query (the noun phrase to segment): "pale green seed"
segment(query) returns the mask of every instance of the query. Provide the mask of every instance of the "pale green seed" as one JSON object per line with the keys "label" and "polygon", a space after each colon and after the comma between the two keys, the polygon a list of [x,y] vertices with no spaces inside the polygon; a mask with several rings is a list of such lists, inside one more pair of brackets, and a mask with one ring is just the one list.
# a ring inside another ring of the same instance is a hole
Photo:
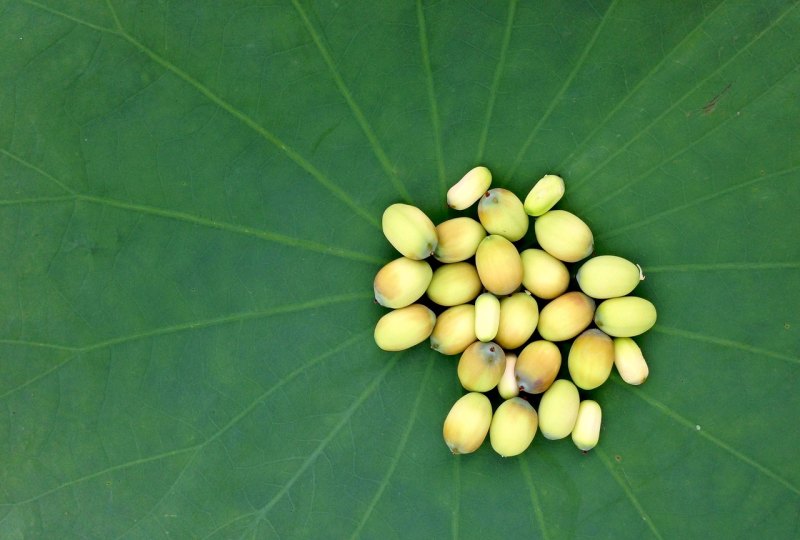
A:
{"label": "pale green seed", "polygon": [[538,425],[538,416],[532,405],[522,398],[514,397],[500,404],[494,414],[489,430],[490,442],[494,450],[503,457],[509,457],[519,455],[529,447],[535,436]]}
{"label": "pale green seed", "polygon": [[388,351],[398,351],[410,348],[426,339],[430,336],[436,321],[436,316],[430,309],[420,304],[415,304],[392,311],[380,318],[374,330],[374,338],[377,345],[382,349]]}
{"label": "pale green seed", "polygon": [[524,203],[524,208],[527,214],[531,216],[541,216],[552,208],[562,197],[565,191],[564,181],[560,176],[549,174],[543,177],[536,183],[527,196]]}
{"label": "pale green seed", "polygon": [[602,412],[598,402],[591,400],[585,400],[580,403],[576,420],[571,437],[577,448],[585,452],[595,447],[599,440],[602,417]]}
{"label": "pale green seed", "polygon": [[513,242],[522,238],[526,233],[529,227],[529,218],[524,209],[522,203],[514,193],[508,190],[500,188],[495,188],[486,192],[478,204],[478,215],[481,223],[488,233],[500,235]]}
{"label": "pale green seed", "polygon": [[606,333],[615,337],[631,337],[639,335],[647,331],[655,324],[657,317],[655,306],[646,299],[630,296],[614,298],[603,301],[597,308],[594,318],[595,324]]}
{"label": "pale green seed", "polygon": [[640,281],[644,279],[640,269],[637,265],[621,257],[610,255],[602,255],[590,259],[583,264],[577,273],[576,278],[580,287],[588,296],[598,299],[606,299],[624,296],[633,291]]}
{"label": "pale green seed", "polygon": [[567,437],[572,431],[576,423],[580,401],[578,390],[570,380],[560,379],[554,382],[542,397],[539,407],[539,429],[547,439],[555,440]]}

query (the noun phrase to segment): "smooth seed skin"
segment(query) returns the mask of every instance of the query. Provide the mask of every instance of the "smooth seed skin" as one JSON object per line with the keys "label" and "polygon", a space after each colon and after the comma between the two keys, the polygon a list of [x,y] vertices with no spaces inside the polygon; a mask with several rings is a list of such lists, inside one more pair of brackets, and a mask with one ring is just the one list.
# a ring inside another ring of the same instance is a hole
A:
{"label": "smooth seed skin", "polygon": [[433,271],[427,262],[401,257],[390,262],[379,270],[374,280],[374,287],[375,299],[380,305],[394,309],[405,307],[417,301],[426,291],[433,275]]}
{"label": "smooth seed skin", "polygon": [[506,366],[500,381],[497,386],[498,392],[503,399],[509,399],[519,395],[519,386],[516,379],[515,372],[515,368],[517,360],[517,356],[511,353],[506,353]]}
{"label": "smooth seed skin", "polygon": [[464,454],[471,453],[477,450],[483,442],[490,428],[492,416],[492,408],[489,399],[481,393],[472,392],[463,396],[453,405],[444,422],[443,431],[443,437],[448,447],[453,454]]}
{"label": "smooth seed skin", "polygon": [[500,235],[513,242],[522,238],[529,229],[529,218],[524,209],[522,203],[514,193],[508,190],[500,188],[496,188],[486,192],[481,198],[478,207],[479,220],[488,233]]}
{"label": "smooth seed skin", "polygon": [[645,382],[649,374],[649,368],[638,345],[631,338],[625,337],[619,337],[613,339],[614,345],[614,363],[622,379],[627,383],[633,385],[639,385]]}
{"label": "smooth seed skin", "polygon": [[523,270],[521,258],[515,246],[505,237],[498,235],[489,235],[481,241],[476,252],[475,259],[477,270],[481,281],[486,289],[496,295],[507,295],[518,289],[522,281]]}
{"label": "smooth seed skin", "polygon": [[539,319],[538,303],[528,292],[519,292],[500,300],[500,314],[498,330],[494,340],[507,350],[519,348],[530,338],[537,326]]}
{"label": "smooth seed skin", "polygon": [[469,207],[477,201],[490,187],[492,178],[491,173],[485,166],[479,166],[472,169],[468,172],[454,185],[447,191],[447,204],[452,208],[458,210],[463,210]]}
{"label": "smooth seed skin", "polygon": [[479,222],[469,217],[459,217],[440,223],[436,228],[438,243],[433,256],[442,263],[451,263],[464,261],[474,256],[480,243],[487,235],[485,230]]}
{"label": "smooth seed skin", "polygon": [[536,219],[534,226],[537,241],[544,250],[561,261],[568,262],[576,262],[587,257],[592,253],[594,245],[592,232],[586,224],[580,218],[569,212],[561,210],[551,210]]}
{"label": "smooth seed skin", "polygon": [[638,297],[626,296],[628,297],[615,298],[603,301],[597,308],[594,318],[595,324],[606,333],[614,337],[631,337],[639,335],[647,331],[655,324],[657,317],[655,306],[647,300]]}
{"label": "smooth seed skin", "polygon": [[431,255],[437,247],[438,241],[434,224],[419,208],[407,204],[397,203],[388,207],[384,212],[382,218],[382,229],[388,241],[404,256],[416,260],[422,260]]}
{"label": "smooth seed skin", "polygon": [[398,351],[407,349],[422,342],[430,336],[436,321],[436,315],[425,306],[418,304],[413,305],[391,311],[380,318],[374,331],[374,338],[377,345],[385,351]]}
{"label": "smooth seed skin", "polygon": [[596,446],[599,440],[602,417],[602,412],[598,403],[592,400],[585,400],[580,403],[578,411],[577,417],[571,438],[578,449],[585,451],[590,450]]}
{"label": "smooth seed skin", "polygon": [[538,340],[527,345],[520,353],[515,366],[515,377],[519,390],[532,394],[539,394],[544,392],[552,385],[558,374],[561,364],[561,353],[556,345],[548,341]]}
{"label": "smooth seed skin", "polygon": [[570,279],[569,271],[562,261],[557,259],[543,250],[531,248],[523,251],[520,255],[523,267],[523,274],[522,283],[524,287],[537,297],[544,299],[553,299],[566,292]]}
{"label": "smooth seed skin", "polygon": [[496,387],[500,380],[505,369],[505,354],[500,346],[492,342],[487,343],[475,342],[466,349],[461,356],[457,370],[459,380],[464,388],[469,391],[486,392]]}
{"label": "smooth seed skin", "polygon": [[509,457],[519,455],[529,447],[535,436],[538,425],[538,416],[532,405],[522,398],[514,397],[502,403],[495,412],[491,422],[489,434],[492,447],[501,457]]}
{"label": "smooth seed skin", "polygon": [[573,383],[565,379],[559,379],[552,384],[542,397],[539,407],[539,430],[547,439],[554,440],[565,438],[573,431],[577,418],[580,401],[578,390]]}
{"label": "smooth seed skin", "polygon": [[596,299],[607,299],[625,296],[633,291],[643,277],[642,277],[638,266],[624,258],[610,255],[604,255],[591,258],[585,262],[578,271],[576,277],[581,290],[589,296]]}
{"label": "smooth seed skin", "polygon": [[482,291],[482,285],[476,269],[472,264],[465,262],[454,263],[442,265],[433,272],[431,281],[427,289],[427,295],[434,302],[442,306],[448,307],[463,304],[472,300]]}
{"label": "smooth seed skin", "polygon": [[448,355],[460,354],[471,344],[476,341],[475,330],[475,306],[470,304],[465,304],[445,309],[438,317],[430,337],[431,348],[443,354]]}
{"label": "smooth seed skin", "polygon": [[487,292],[479,295],[475,302],[475,333],[479,341],[485,342],[489,342],[496,338],[498,330],[500,318],[500,301],[492,294]]}
{"label": "smooth seed skin", "polygon": [[546,341],[562,341],[570,339],[576,336],[590,325],[595,309],[595,301],[579,291],[573,291],[562,295],[552,301],[543,308],[540,314],[538,326],[539,333]]}
{"label": "smooth seed skin", "polygon": [[524,209],[527,214],[534,217],[541,216],[552,208],[562,197],[565,191],[564,181],[560,176],[548,174],[542,177],[533,187],[527,196],[524,203]]}
{"label": "smooth seed skin", "polygon": [[594,329],[589,329],[580,334],[574,341],[571,346],[568,357],[568,367],[571,379],[577,387],[586,390],[592,390],[603,384],[609,378],[614,361],[614,346],[611,338],[600,330]]}

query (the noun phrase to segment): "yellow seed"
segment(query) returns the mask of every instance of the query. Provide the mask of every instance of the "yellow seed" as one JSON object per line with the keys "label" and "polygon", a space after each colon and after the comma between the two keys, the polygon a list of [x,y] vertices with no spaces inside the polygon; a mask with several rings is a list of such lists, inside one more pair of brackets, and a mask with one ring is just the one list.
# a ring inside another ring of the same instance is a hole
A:
{"label": "yellow seed", "polygon": [[539,407],[539,429],[547,439],[554,440],[565,438],[571,433],[575,425],[578,413],[580,401],[578,390],[570,380],[560,379],[553,383],[543,395]]}
{"label": "yellow seed", "polygon": [[520,390],[530,394],[539,394],[544,392],[552,385],[558,374],[561,364],[561,353],[557,346],[551,342],[544,340],[538,340],[527,345],[520,353],[515,366],[515,377]]}
{"label": "yellow seed", "polygon": [[379,319],[374,332],[374,338],[377,345],[382,349],[388,351],[397,351],[407,349],[425,340],[430,336],[436,321],[436,316],[431,310],[421,304],[415,304],[391,311]]}
{"label": "yellow seed", "polygon": [[493,340],[497,334],[500,316],[500,301],[492,294],[487,292],[480,295],[475,302],[475,332],[478,339],[483,342],[488,342]]}
{"label": "yellow seed", "polygon": [[580,403],[577,418],[572,433],[572,440],[579,450],[586,451],[590,450],[596,446],[599,440],[602,417],[602,412],[598,403],[592,400],[585,400]]}
{"label": "yellow seed", "polygon": [[476,202],[490,187],[492,177],[490,172],[486,167],[478,166],[469,171],[466,175],[448,190],[447,197],[447,204],[452,208],[458,210],[464,210]]}
{"label": "yellow seed", "polygon": [[642,298],[627,296],[628,297],[615,298],[603,301],[598,307],[594,317],[595,323],[600,329],[611,336],[618,337],[631,337],[639,335],[650,329],[655,324],[657,317],[656,309],[652,303]]}
{"label": "yellow seed", "polygon": [[500,188],[496,188],[486,192],[480,200],[478,207],[479,220],[488,233],[500,235],[513,242],[522,238],[526,233],[529,227],[529,218],[524,209],[522,203],[514,193],[508,190]]}
{"label": "yellow seed", "polygon": [[649,374],[649,368],[638,345],[631,338],[625,337],[614,338],[614,363],[621,377],[626,383],[634,385],[639,385],[646,381]]}
{"label": "yellow seed", "polygon": [[573,291],[562,295],[553,300],[542,309],[539,319],[538,328],[540,335],[548,341],[562,341],[570,339],[576,336],[586,328],[591,322],[594,314],[595,304],[594,300],[579,291]]}
{"label": "yellow seed", "polygon": [[611,338],[600,330],[594,329],[589,329],[580,334],[572,343],[568,357],[568,367],[571,379],[577,387],[586,390],[591,390],[600,386],[609,378],[614,361],[614,346]]}
{"label": "yellow seed", "polygon": [[492,342],[487,343],[475,342],[462,353],[458,365],[457,372],[459,380],[465,389],[471,391],[486,392],[496,387],[500,380],[505,369],[505,354],[500,346]]}
{"label": "yellow seed", "polygon": [[431,347],[441,353],[447,355],[461,354],[470,344],[476,342],[475,329],[475,306],[470,304],[464,304],[446,309],[438,317],[430,337]]}
{"label": "yellow seed", "polygon": [[465,262],[454,263],[442,265],[433,272],[432,278],[427,290],[428,297],[434,302],[443,306],[456,306],[473,300],[482,290],[482,285],[476,269],[472,264]]}
{"label": "yellow seed", "polygon": [[429,264],[425,261],[414,260],[404,257],[400,257],[381,268],[374,279],[374,292],[376,301],[383,306],[395,309],[405,307],[417,301],[424,293],[430,283],[433,273]]}
{"label": "yellow seed", "polygon": [[486,232],[480,222],[468,217],[458,217],[440,223],[436,228],[438,243],[433,256],[442,263],[452,263],[466,260],[474,256],[481,241],[486,236]]}
{"label": "yellow seed", "polygon": [[576,262],[590,255],[593,250],[593,236],[591,230],[580,218],[569,212],[561,210],[551,210],[535,220],[534,226],[536,238],[539,244],[544,250],[558,259],[567,262]]}
{"label": "yellow seed", "polygon": [[606,299],[624,296],[633,291],[640,281],[644,279],[639,267],[633,263],[621,257],[609,255],[604,255],[591,258],[583,264],[577,273],[576,278],[581,289],[592,298],[601,299]]}
{"label": "yellow seed", "polygon": [[548,174],[543,177],[536,183],[527,196],[524,203],[524,208],[527,214],[534,217],[542,215],[551,209],[562,197],[565,191],[564,181],[560,176]]}
{"label": "yellow seed", "polygon": [[515,368],[517,360],[517,356],[511,353],[506,353],[506,366],[500,381],[497,386],[498,392],[502,398],[507,399],[518,396],[519,394],[519,386],[516,379],[515,372]]}
{"label": "yellow seed", "polygon": [[453,405],[444,422],[443,435],[445,442],[453,454],[464,454],[471,453],[478,449],[485,439],[491,425],[492,409],[489,399],[482,393],[472,392],[463,396]]}
{"label": "yellow seed", "polygon": [[489,434],[492,447],[500,456],[509,457],[518,455],[525,451],[530,445],[535,436],[538,425],[538,416],[532,405],[522,398],[514,397],[502,403],[495,412],[491,422]]}
{"label": "yellow seed", "polygon": [[382,227],[384,234],[391,244],[403,255],[409,258],[417,260],[425,259],[434,252],[438,243],[435,227],[429,218],[419,208],[405,204],[397,203],[388,207],[384,212],[382,219]]}
{"label": "yellow seed", "polygon": [[532,248],[522,251],[521,256],[523,268],[523,274],[522,283],[524,287],[537,297],[544,299],[552,299],[558,297],[567,290],[570,278],[568,270],[564,263],[542,250]]}
{"label": "yellow seed", "polygon": [[507,350],[519,348],[528,340],[536,329],[539,318],[538,304],[536,300],[526,291],[516,293],[500,300],[500,314],[498,330],[494,340]]}
{"label": "yellow seed", "polygon": [[522,263],[519,253],[516,248],[508,239],[498,235],[489,235],[481,241],[475,255],[476,265],[481,281],[486,289],[496,295],[506,295],[515,291],[520,285],[522,281]]}

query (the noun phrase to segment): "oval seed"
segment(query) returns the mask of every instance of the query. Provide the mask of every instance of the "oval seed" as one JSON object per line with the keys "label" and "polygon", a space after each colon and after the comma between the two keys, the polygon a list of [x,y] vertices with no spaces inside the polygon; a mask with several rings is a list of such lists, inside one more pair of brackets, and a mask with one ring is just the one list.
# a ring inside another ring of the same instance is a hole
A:
{"label": "oval seed", "polygon": [[520,353],[515,365],[515,377],[520,390],[530,394],[539,394],[544,392],[552,385],[558,374],[561,364],[561,353],[557,346],[551,342],[543,340],[538,340],[527,345]]}
{"label": "oval seed", "polygon": [[421,304],[414,304],[409,306],[392,311],[384,315],[378,322],[374,331],[374,338],[377,345],[382,349],[388,351],[397,351],[407,349],[425,340],[430,336],[436,321],[436,316],[431,310]]}
{"label": "oval seed", "polygon": [[514,193],[508,190],[500,188],[488,190],[481,198],[478,207],[479,220],[488,233],[500,235],[513,242],[522,238],[526,233],[529,227],[529,218],[524,209],[522,203]]}
{"label": "oval seed", "polygon": [[621,377],[626,383],[634,385],[639,385],[646,381],[649,374],[649,368],[638,345],[631,338],[625,337],[614,338],[614,363]]}
{"label": "oval seed", "polygon": [[411,259],[420,260],[424,259],[433,253],[438,243],[435,227],[430,219],[418,208],[407,204],[397,203],[388,207],[384,212],[382,218],[382,227],[384,234],[390,243],[403,255]]}
{"label": "oval seed", "polygon": [[602,412],[598,402],[591,400],[585,400],[580,403],[576,421],[572,433],[572,440],[579,450],[586,451],[590,450],[596,446],[599,440],[602,417]]}
{"label": "oval seed", "polygon": [[624,258],[610,255],[604,255],[591,258],[583,264],[577,273],[576,278],[580,287],[588,296],[598,299],[606,299],[624,296],[633,291],[643,277],[638,266]]}
{"label": "oval seed", "polygon": [[471,344],[476,341],[475,330],[475,307],[471,304],[464,304],[446,309],[438,317],[430,337],[431,348],[443,354],[448,355],[460,354]]}
{"label": "oval seed", "polygon": [[590,255],[593,250],[593,236],[591,230],[580,218],[569,212],[561,210],[552,210],[536,219],[534,226],[537,241],[544,250],[560,260],[567,262],[576,262]]}
{"label": "oval seed", "polygon": [[492,408],[489,399],[482,393],[472,392],[463,396],[453,405],[444,422],[443,435],[445,442],[453,454],[465,454],[473,452],[478,449],[483,442],[489,430],[492,416]]}
{"label": "oval seed", "polygon": [[547,439],[555,440],[564,438],[571,433],[576,423],[580,401],[578,390],[571,381],[564,379],[559,379],[552,384],[542,397],[539,407],[539,429]]}
{"label": "oval seed", "polygon": [[496,295],[506,295],[515,291],[521,284],[523,275],[521,258],[515,246],[505,237],[498,235],[489,235],[481,241],[476,252],[475,260],[478,273],[481,281],[486,289]]}
{"label": "oval seed", "polygon": [[472,169],[468,172],[454,185],[447,191],[447,204],[452,208],[458,210],[464,210],[476,202],[490,187],[492,177],[490,171],[485,167],[479,166]]}
{"label": "oval seed", "polygon": [[400,257],[382,267],[378,272],[374,280],[374,291],[376,301],[383,306],[396,309],[408,306],[418,300],[424,293],[430,283],[433,273],[429,264],[425,261],[414,260],[404,257]]}
{"label": "oval seed", "polygon": [[595,323],[600,329],[611,336],[618,337],[632,337],[643,333],[651,328],[655,324],[657,317],[656,309],[652,303],[642,298],[628,296],[605,300],[598,306],[594,317]]}
{"label": "oval seed", "polygon": [[548,341],[562,341],[570,339],[576,336],[586,328],[591,322],[594,314],[595,304],[594,300],[579,291],[573,291],[562,295],[553,300],[542,309],[539,319],[538,328],[540,335]]}
{"label": "oval seed", "polygon": [[590,329],[585,331],[576,338],[571,346],[568,357],[568,367],[571,379],[580,389],[591,390],[600,386],[609,378],[614,361],[614,346],[611,338],[600,330]]}
{"label": "oval seed", "polygon": [[471,391],[486,392],[496,387],[500,380],[505,369],[505,354],[500,346],[492,342],[487,343],[475,342],[466,349],[462,354],[458,364],[457,372],[459,380],[465,389]]}
{"label": "oval seed", "polygon": [[524,287],[537,297],[544,299],[552,299],[558,297],[567,290],[570,279],[569,271],[563,262],[557,259],[543,250],[531,248],[523,251],[520,255],[523,267],[523,274],[522,283]]}
{"label": "oval seed", "polygon": [[488,342],[493,340],[497,334],[499,325],[500,315],[500,301],[492,294],[487,292],[479,295],[475,302],[475,331],[477,339],[483,342]]}
{"label": "oval seed", "polygon": [[522,398],[514,397],[502,403],[495,412],[489,429],[490,442],[494,450],[503,457],[509,457],[518,455],[525,451],[530,445],[535,436],[538,425],[538,416],[532,405]]}
{"label": "oval seed", "polygon": [[536,300],[526,291],[516,293],[508,297],[503,298],[500,302],[500,314],[498,330],[494,340],[507,350],[519,348],[530,338],[537,326],[539,318],[538,304]]}
{"label": "oval seed", "polygon": [[466,260],[474,256],[480,243],[486,236],[486,231],[478,221],[468,217],[458,217],[440,223],[436,228],[438,243],[433,256],[442,263],[452,263]]}
{"label": "oval seed", "polygon": [[482,285],[476,269],[472,264],[465,262],[454,263],[442,265],[433,272],[431,281],[427,289],[427,295],[434,302],[442,306],[456,306],[473,300],[482,290]]}
{"label": "oval seed", "polygon": [[560,176],[549,174],[542,177],[533,187],[527,196],[524,203],[524,208],[527,214],[534,217],[542,215],[551,209],[562,197],[565,191],[564,181]]}

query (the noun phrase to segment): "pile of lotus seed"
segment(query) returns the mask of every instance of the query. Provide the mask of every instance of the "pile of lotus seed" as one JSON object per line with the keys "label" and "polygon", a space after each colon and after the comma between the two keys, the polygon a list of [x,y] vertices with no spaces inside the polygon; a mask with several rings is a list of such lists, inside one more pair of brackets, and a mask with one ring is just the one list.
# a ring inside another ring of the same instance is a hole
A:
{"label": "pile of lotus seed", "polygon": [[[635,386],[644,382],[650,371],[639,347],[631,338],[649,330],[656,322],[656,309],[649,300],[629,295],[643,278],[641,267],[619,256],[603,255],[590,258],[579,267],[575,276],[579,290],[569,291],[571,279],[567,264],[585,260],[594,250],[593,234],[584,221],[568,211],[553,208],[566,191],[563,178],[549,173],[535,183],[523,203],[512,191],[491,187],[492,174],[482,165],[471,170],[447,192],[447,206],[462,211],[477,203],[478,221],[465,215],[435,225],[418,207],[399,203],[386,208],[381,223],[386,238],[402,256],[380,268],[373,282],[376,302],[393,310],[379,319],[373,335],[378,347],[389,352],[407,349],[429,338],[431,347],[444,355],[461,354],[456,374],[467,393],[455,402],[444,421],[443,436],[453,454],[476,452],[488,434],[494,451],[505,457],[521,454],[530,446],[538,429],[547,440],[570,437],[580,450],[589,451],[599,440],[602,413],[598,402],[580,398],[579,389],[589,391],[606,382],[614,365],[624,381]],[[539,248],[520,250],[514,245],[528,233],[531,216]],[[573,339],[567,357],[569,377],[556,380],[563,360],[557,343]],[[486,393],[496,388],[503,401],[494,411]],[[542,394],[537,410],[519,393]],[[437,315],[419,300],[424,296],[444,309]],[[426,259],[431,256],[440,263],[434,270]]]}

